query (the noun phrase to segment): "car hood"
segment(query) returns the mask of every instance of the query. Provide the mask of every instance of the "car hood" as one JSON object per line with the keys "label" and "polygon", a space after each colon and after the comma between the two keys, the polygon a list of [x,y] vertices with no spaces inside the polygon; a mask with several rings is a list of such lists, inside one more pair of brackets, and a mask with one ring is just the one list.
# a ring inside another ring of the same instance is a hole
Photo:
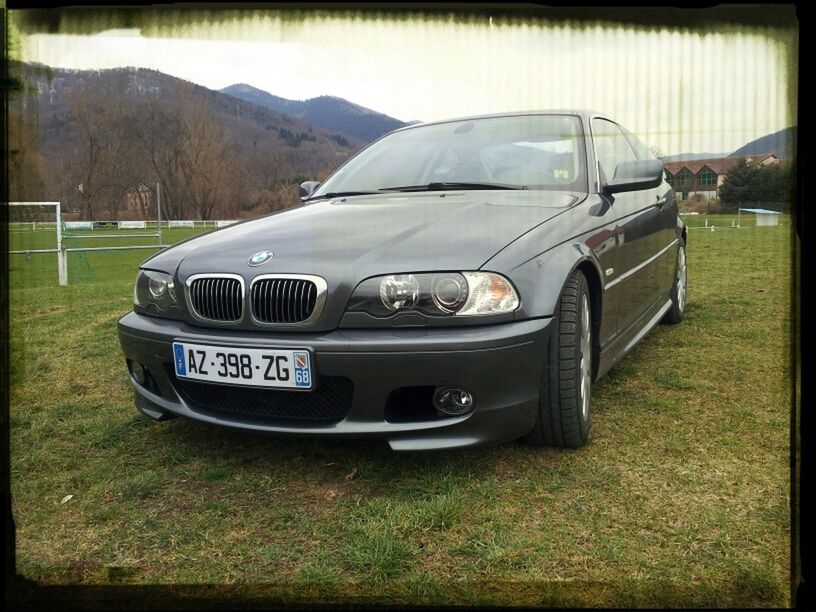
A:
{"label": "car hood", "polygon": [[[238,224],[193,239],[158,254],[142,265],[170,271],[166,264],[176,261],[180,278],[203,272],[236,272],[248,277],[263,273],[290,273],[315,274],[326,278],[361,279],[380,274],[440,270],[477,270],[496,253],[524,233],[562,212],[586,195],[568,192],[520,191],[477,191],[359,196],[323,201]],[[265,250],[272,251],[274,257],[258,267],[250,267],[247,262],[252,254]]]}

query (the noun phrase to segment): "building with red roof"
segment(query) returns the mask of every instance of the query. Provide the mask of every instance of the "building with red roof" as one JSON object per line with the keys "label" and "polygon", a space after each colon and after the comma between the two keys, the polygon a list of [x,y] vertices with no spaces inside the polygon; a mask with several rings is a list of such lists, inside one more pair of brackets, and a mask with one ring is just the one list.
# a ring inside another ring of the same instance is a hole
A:
{"label": "building with red roof", "polygon": [[685,200],[698,193],[706,196],[710,199],[718,197],[718,191],[729,171],[742,159],[754,164],[769,165],[776,164],[780,161],[775,154],[742,156],[667,162],[664,166],[668,182],[672,185],[680,200]]}

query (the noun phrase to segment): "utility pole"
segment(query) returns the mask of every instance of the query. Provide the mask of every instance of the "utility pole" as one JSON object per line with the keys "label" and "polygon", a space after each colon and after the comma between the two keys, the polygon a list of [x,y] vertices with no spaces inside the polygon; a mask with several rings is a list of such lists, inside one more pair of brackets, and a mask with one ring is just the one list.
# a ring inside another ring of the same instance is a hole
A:
{"label": "utility pole", "polygon": [[156,186],[157,198],[157,217],[158,225],[157,223],[159,243],[161,246],[163,243],[162,238],[161,215],[161,193],[160,184],[158,181]]}

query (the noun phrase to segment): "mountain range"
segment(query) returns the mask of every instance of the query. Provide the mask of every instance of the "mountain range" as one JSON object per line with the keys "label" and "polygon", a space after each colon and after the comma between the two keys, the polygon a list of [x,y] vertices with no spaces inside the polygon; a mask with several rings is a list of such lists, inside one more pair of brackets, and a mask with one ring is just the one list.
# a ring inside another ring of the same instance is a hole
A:
{"label": "mountain range", "polygon": [[63,69],[11,60],[8,73],[22,85],[9,96],[9,111],[21,114],[36,125],[40,153],[52,159],[64,159],[77,154],[80,146],[80,128],[72,111],[69,99],[71,90],[80,90],[88,105],[101,107],[115,103],[131,105],[157,100],[177,104],[180,89],[186,88],[194,98],[205,105],[239,149],[253,150],[282,159],[284,173],[292,176],[313,177],[335,167],[368,143],[407,123],[334,96],[322,96],[303,101],[287,100],[246,84],[238,84],[216,91],[155,70],[143,68],[123,68],[103,70],[81,70]]}
{"label": "mountain range", "polygon": [[386,133],[407,125],[407,123],[337,97],[325,95],[301,101],[282,98],[247,84],[234,84],[219,90],[220,92],[265,108],[297,118],[329,130],[342,133],[366,142],[375,140]]}
{"label": "mountain range", "polygon": [[[394,118],[334,96],[321,96],[302,101],[283,98],[244,83],[227,86],[219,91],[239,99],[282,113],[301,119],[330,130],[347,134],[365,142],[373,141],[389,131],[417,123],[418,121],[403,122]],[[795,152],[796,127],[790,127],[754,140],[732,152],[698,153],[683,153],[663,156],[661,159],[666,162],[671,161],[709,159],[749,155],[775,154],[779,159],[791,159]]]}
{"label": "mountain range", "polygon": [[780,159],[789,160],[795,156],[796,144],[796,127],[789,127],[754,140],[744,145],[732,153],[730,156],[759,155],[763,155],[771,153],[775,155]]}
{"label": "mountain range", "polygon": [[37,125],[40,153],[53,159],[65,159],[77,153],[80,142],[81,127],[72,112],[70,99],[72,91],[81,91],[81,99],[90,106],[101,108],[115,104],[132,106],[157,101],[178,105],[182,89],[206,107],[239,149],[258,152],[283,159],[286,173],[297,176],[314,176],[336,166],[365,145],[367,141],[338,130],[327,129],[309,121],[262,106],[150,69],[128,68],[101,70],[74,70],[53,68],[43,65],[11,61],[8,71],[22,86],[9,95],[9,112],[22,116]]}
{"label": "mountain range", "polygon": [[796,127],[790,127],[756,139],[749,142],[730,153],[685,153],[663,156],[659,158],[665,162],[678,161],[691,161],[703,159],[713,159],[729,157],[738,157],[752,155],[763,155],[772,154],[781,160],[790,160],[794,158],[796,146]]}
{"label": "mountain range", "polygon": [[725,152],[726,153],[683,153],[679,154],[662,156],[660,159],[665,162],[680,161],[690,161],[702,159],[715,159],[729,156],[729,153]]}

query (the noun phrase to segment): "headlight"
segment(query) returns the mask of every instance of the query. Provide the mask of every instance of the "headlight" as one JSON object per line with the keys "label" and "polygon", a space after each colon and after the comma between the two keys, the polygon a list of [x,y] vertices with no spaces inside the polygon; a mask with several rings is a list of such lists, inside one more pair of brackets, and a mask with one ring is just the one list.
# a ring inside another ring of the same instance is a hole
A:
{"label": "headlight", "polygon": [[518,295],[509,280],[498,274],[490,272],[464,272],[460,273],[431,273],[391,275],[372,278],[362,282],[355,290],[349,303],[348,312],[366,312],[375,316],[386,317],[396,312],[407,311],[416,311],[433,316],[455,315],[460,316],[485,315],[508,313],[517,309],[520,302]]}
{"label": "headlight", "polygon": [[177,308],[177,299],[173,279],[171,275],[161,272],[150,270],[141,270],[137,276],[134,288],[134,307],[149,314],[157,314]]}

